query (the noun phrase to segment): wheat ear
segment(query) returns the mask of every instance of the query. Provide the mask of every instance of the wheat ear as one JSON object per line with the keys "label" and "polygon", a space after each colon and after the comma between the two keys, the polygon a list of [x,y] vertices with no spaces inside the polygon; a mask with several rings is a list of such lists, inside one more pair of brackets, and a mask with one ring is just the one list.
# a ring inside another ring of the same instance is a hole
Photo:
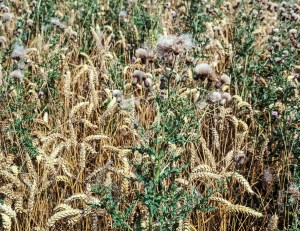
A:
{"label": "wheat ear", "polygon": [[242,185],[243,185],[246,190],[247,191],[252,194],[255,194],[247,180],[241,175],[235,172],[228,172],[224,175],[226,175],[226,177],[231,177],[241,184]]}
{"label": "wheat ear", "polygon": [[51,217],[48,219],[47,223],[47,227],[50,228],[54,226],[56,222],[66,218],[68,218],[76,216],[82,213],[82,211],[78,209],[68,209],[56,213]]}
{"label": "wheat ear", "polygon": [[252,216],[260,218],[261,217],[263,217],[262,213],[256,211],[248,207],[240,205],[232,205],[234,206],[230,206],[226,207],[225,212],[236,213],[241,213]]}
{"label": "wheat ear", "polygon": [[0,214],[2,218],[2,226],[4,230],[5,231],[11,231],[11,227],[12,223],[11,219],[8,215],[4,213],[0,213]]}

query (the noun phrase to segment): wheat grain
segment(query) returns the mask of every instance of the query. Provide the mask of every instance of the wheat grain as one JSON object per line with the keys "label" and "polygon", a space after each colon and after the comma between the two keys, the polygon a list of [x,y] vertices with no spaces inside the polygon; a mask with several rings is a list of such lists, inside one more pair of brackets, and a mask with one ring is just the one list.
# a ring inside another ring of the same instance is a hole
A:
{"label": "wheat grain", "polygon": [[14,210],[11,210],[13,209],[9,206],[5,204],[0,204],[0,213],[3,213],[10,217],[12,219],[16,218],[16,214]]}
{"label": "wheat grain", "polygon": [[268,231],[274,231],[278,230],[278,224],[279,216],[278,218],[277,214],[275,214],[270,218],[267,228]]}
{"label": "wheat grain", "polygon": [[34,207],[35,197],[37,190],[37,182],[35,179],[32,184],[29,196],[28,203],[28,212],[30,213],[32,212]]}
{"label": "wheat grain", "polygon": [[202,164],[200,165],[199,165],[195,167],[192,169],[192,173],[203,172],[213,172],[213,169],[208,165]]}
{"label": "wheat grain", "polygon": [[206,142],[202,136],[201,138],[201,142],[204,156],[207,158],[210,163],[210,167],[211,166],[213,170],[216,170],[216,165],[215,160],[210,150],[207,148],[206,143]]}
{"label": "wheat grain", "polygon": [[234,153],[234,150],[232,150],[228,152],[225,157],[226,168],[230,165],[233,159],[235,151]]}
{"label": "wheat grain", "polygon": [[86,163],[86,147],[84,143],[81,143],[80,146],[79,164],[79,171],[80,173],[84,171]]}
{"label": "wheat grain", "polygon": [[87,151],[93,154],[97,154],[97,151],[93,148],[95,147],[93,147],[89,144],[88,143],[84,143],[86,150]]}
{"label": "wheat grain", "polygon": [[25,156],[26,166],[29,173],[34,179],[37,179],[38,177],[37,173],[34,168],[32,162],[32,161],[28,153],[26,151],[24,154]]}
{"label": "wheat grain", "polygon": [[214,143],[217,149],[218,148],[220,147],[219,136],[219,135],[215,127],[213,127],[212,130],[212,134],[214,138]]}
{"label": "wheat grain", "polygon": [[69,115],[70,120],[74,120],[73,119],[75,115],[81,108],[86,106],[90,104],[89,102],[81,102],[77,104],[73,107],[72,108]]}
{"label": "wheat grain", "polygon": [[58,154],[67,146],[65,142],[61,142],[52,152],[50,155],[50,158],[54,158],[53,159],[57,158]]}
{"label": "wheat grain", "polygon": [[82,211],[78,209],[68,209],[56,213],[48,219],[47,223],[47,227],[50,228],[54,226],[56,222],[61,220],[64,219],[76,216],[82,213]]}
{"label": "wheat grain", "polygon": [[96,91],[95,86],[96,77],[94,68],[91,68],[89,71],[89,88],[91,100],[95,106],[95,108],[98,104],[98,95]]}
{"label": "wheat grain", "polygon": [[108,162],[103,166],[95,170],[89,175],[86,177],[87,182],[88,181],[90,180],[95,176],[101,174],[103,174],[104,170],[105,171],[111,166],[112,162],[113,161],[110,161]]}
{"label": "wheat grain", "polygon": [[0,170],[0,177],[1,177],[9,182],[13,183],[14,184],[18,187],[22,186],[21,185],[21,184],[20,180],[11,173],[7,171],[3,170]]}
{"label": "wheat grain", "polygon": [[61,182],[70,183],[69,180],[70,179],[66,176],[62,175],[59,175],[55,177],[56,182]]}
{"label": "wheat grain", "polygon": [[244,187],[249,193],[254,194],[255,194],[247,180],[241,175],[235,172],[228,172],[224,175],[227,177],[231,177],[237,181],[239,183],[244,186]]}
{"label": "wheat grain", "polygon": [[86,126],[92,129],[97,129],[98,127],[98,126],[92,123],[88,120],[84,119],[79,120]]}
{"label": "wheat grain", "polygon": [[64,136],[60,133],[55,133],[51,134],[49,136],[43,137],[41,138],[41,142],[45,143],[46,145],[51,142],[54,141],[55,141],[59,138],[60,139],[65,140]]}
{"label": "wheat grain", "polygon": [[54,208],[54,212],[56,213],[60,211],[73,209],[70,205],[63,203],[60,204]]}
{"label": "wheat grain", "polygon": [[223,204],[227,206],[233,206],[233,204],[227,200],[220,197],[215,197],[211,196],[210,198],[209,196],[209,201],[213,201]]}
{"label": "wheat grain", "polygon": [[86,194],[76,194],[74,195],[73,195],[70,197],[64,200],[64,203],[69,203],[75,200],[80,200],[85,201],[87,202],[89,198],[90,197]]}
{"label": "wheat grain", "polygon": [[0,214],[2,218],[2,226],[4,230],[5,231],[11,231],[11,228],[12,224],[11,219],[8,215],[4,213],[0,213]]}
{"label": "wheat grain", "polygon": [[236,213],[241,213],[252,216],[260,218],[261,217],[263,217],[262,213],[256,211],[248,207],[240,205],[232,205],[234,206],[230,206],[226,207],[225,212]]}
{"label": "wheat grain", "polygon": [[84,142],[88,142],[94,140],[95,140],[109,139],[109,137],[105,135],[92,135],[85,137],[83,140]]}
{"label": "wheat grain", "polygon": [[192,173],[190,176],[190,181],[197,179],[205,178],[208,179],[212,179],[221,180],[222,178],[222,176],[218,174],[210,172],[198,172],[196,173]]}

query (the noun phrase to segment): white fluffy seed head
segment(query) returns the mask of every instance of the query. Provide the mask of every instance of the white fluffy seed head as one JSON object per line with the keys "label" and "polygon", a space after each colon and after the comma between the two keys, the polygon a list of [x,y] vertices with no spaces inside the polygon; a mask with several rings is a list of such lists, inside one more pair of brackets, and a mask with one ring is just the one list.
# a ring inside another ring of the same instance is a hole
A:
{"label": "white fluffy seed head", "polygon": [[226,102],[230,102],[231,100],[231,95],[228,93],[226,92],[222,94],[222,100],[223,98]]}
{"label": "white fluffy seed head", "polygon": [[117,97],[122,95],[121,91],[117,89],[113,90],[112,89],[112,93],[113,97]]}
{"label": "white fluffy seed head", "polygon": [[144,74],[145,73],[139,70],[135,70],[133,74],[133,75],[134,78],[138,78],[140,80],[143,78]]}
{"label": "white fluffy seed head", "polygon": [[23,59],[25,57],[26,53],[26,51],[23,45],[21,44],[15,44],[14,47],[13,52],[12,50],[11,58],[16,59]]}
{"label": "white fluffy seed head", "polygon": [[136,57],[139,58],[145,58],[147,56],[147,52],[146,49],[142,48],[138,48],[135,53]]}
{"label": "white fluffy seed head", "polygon": [[220,78],[221,82],[224,84],[225,84],[229,85],[231,82],[231,81],[230,77],[226,74],[222,74]]}
{"label": "white fluffy seed head", "polygon": [[295,35],[297,34],[297,30],[295,29],[290,29],[289,32],[289,34],[294,36]]}
{"label": "white fluffy seed head", "polygon": [[5,22],[9,22],[13,20],[14,16],[14,14],[9,12],[7,12],[2,15],[2,20],[5,24]]}
{"label": "white fluffy seed head", "polygon": [[125,20],[127,17],[127,11],[122,10],[121,12],[120,10],[119,16],[120,21],[121,20]]}
{"label": "white fluffy seed head", "polygon": [[214,103],[216,103],[222,100],[222,96],[220,92],[214,91],[216,92],[212,92],[209,96],[210,101]]}
{"label": "white fluffy seed head", "polygon": [[150,89],[152,85],[152,81],[151,78],[146,78],[144,81],[144,86],[149,89]]}
{"label": "white fluffy seed head", "polygon": [[10,73],[10,77],[14,79],[18,79],[21,80],[25,77],[24,76],[21,70],[17,69],[19,70],[14,70],[14,71]]}
{"label": "white fluffy seed head", "polygon": [[0,42],[3,46],[4,45],[7,43],[7,40],[5,36],[0,36]]}
{"label": "white fluffy seed head", "polygon": [[195,73],[198,75],[209,75],[213,73],[213,70],[209,64],[205,63],[200,63],[202,64],[197,64],[195,68]]}
{"label": "white fluffy seed head", "polygon": [[29,27],[33,26],[34,22],[32,19],[28,19],[27,22],[28,26],[31,26]]}

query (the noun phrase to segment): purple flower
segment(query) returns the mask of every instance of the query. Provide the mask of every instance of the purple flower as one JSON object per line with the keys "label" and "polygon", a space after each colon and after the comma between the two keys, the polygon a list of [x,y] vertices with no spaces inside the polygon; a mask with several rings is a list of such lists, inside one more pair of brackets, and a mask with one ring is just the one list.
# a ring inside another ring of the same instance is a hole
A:
{"label": "purple flower", "polygon": [[43,98],[44,94],[44,92],[43,91],[39,91],[38,96],[39,99]]}
{"label": "purple flower", "polygon": [[278,112],[276,111],[272,111],[271,115],[272,113],[272,116],[277,117],[278,116]]}

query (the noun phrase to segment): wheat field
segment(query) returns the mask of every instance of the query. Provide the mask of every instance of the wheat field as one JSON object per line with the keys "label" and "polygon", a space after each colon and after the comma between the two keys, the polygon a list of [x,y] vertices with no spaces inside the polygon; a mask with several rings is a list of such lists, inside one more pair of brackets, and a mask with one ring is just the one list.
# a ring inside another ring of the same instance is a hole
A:
{"label": "wheat field", "polygon": [[0,7],[0,231],[74,231],[124,230],[229,231],[292,231],[300,230],[300,167],[300,54],[300,0],[279,1],[259,0],[172,0],[83,0],[79,1],[61,0],[2,0]]}

